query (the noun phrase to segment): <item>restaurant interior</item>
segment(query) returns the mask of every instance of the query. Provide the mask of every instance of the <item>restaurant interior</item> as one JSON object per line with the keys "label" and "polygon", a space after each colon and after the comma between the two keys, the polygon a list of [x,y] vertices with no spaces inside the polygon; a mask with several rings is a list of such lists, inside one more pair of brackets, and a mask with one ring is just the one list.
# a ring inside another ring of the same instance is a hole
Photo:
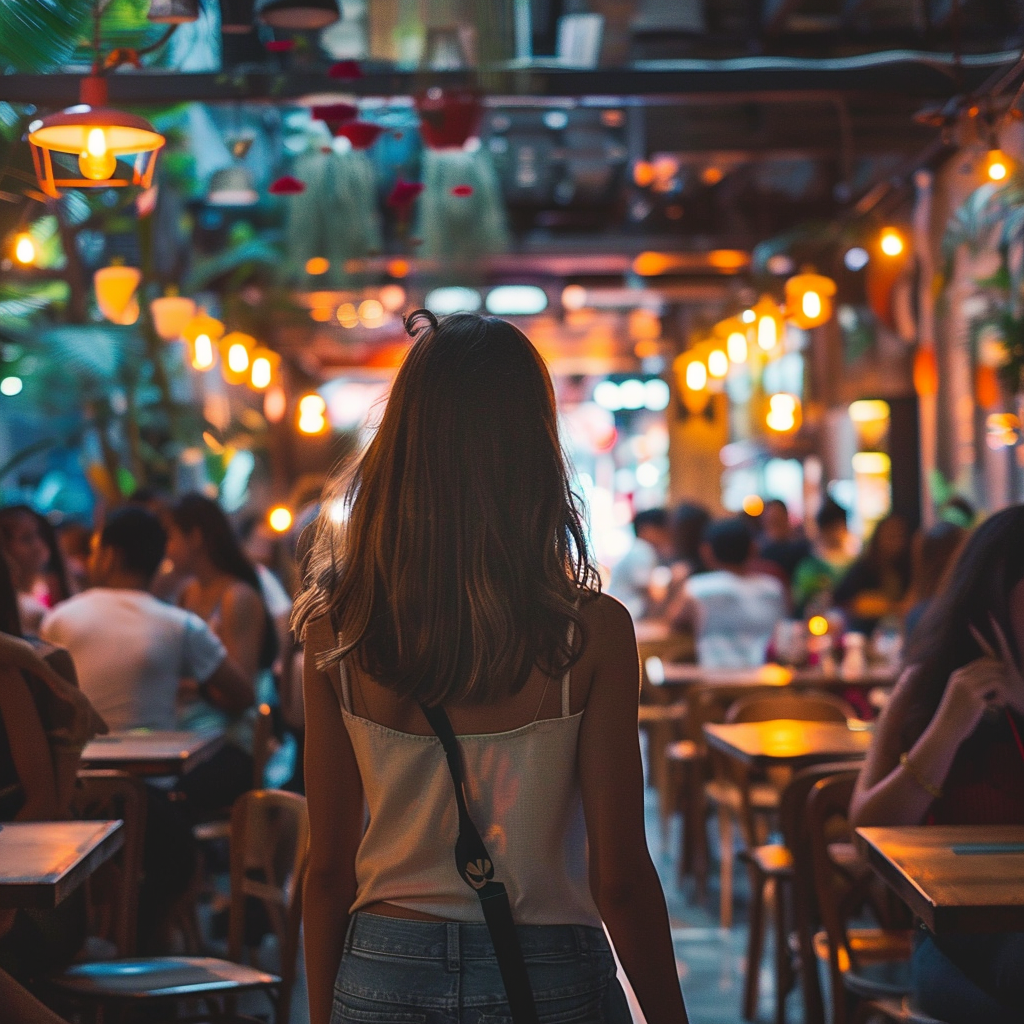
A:
{"label": "restaurant interior", "polygon": [[[5,0],[0,7],[0,540],[10,580],[1,580],[0,684],[26,679],[52,759],[56,801],[42,814],[19,769],[16,712],[0,703],[0,1022],[308,1021],[302,899],[310,825],[305,796],[302,644],[288,620],[304,584],[313,523],[344,524],[350,508],[328,481],[375,438],[395,376],[414,344],[405,315],[474,313],[511,320],[540,352],[554,387],[560,437],[603,588],[633,615],[638,650],[646,841],[664,890],[678,977],[693,1024],[1022,1021],[1024,990],[990,973],[1024,974],[1024,676],[1024,532],[1024,3],[1002,0]],[[108,703],[120,641],[101,642],[70,613],[92,590],[121,587],[196,614],[211,646],[184,653],[167,715]],[[222,572],[254,591],[264,644],[241,683],[222,661],[241,663],[204,580]],[[158,558],[144,570],[102,556],[161,522]],[[992,1015],[928,988],[927,971],[962,974]],[[215,550],[221,536],[245,569],[227,569]],[[912,690],[919,661],[938,689]],[[620,965],[633,1020],[645,1017]]]}

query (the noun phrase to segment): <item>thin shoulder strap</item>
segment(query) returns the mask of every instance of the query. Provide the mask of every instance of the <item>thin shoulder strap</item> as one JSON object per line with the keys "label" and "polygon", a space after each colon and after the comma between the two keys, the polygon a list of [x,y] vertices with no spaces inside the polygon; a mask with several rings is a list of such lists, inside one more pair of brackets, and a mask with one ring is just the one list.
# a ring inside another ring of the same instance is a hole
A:
{"label": "thin shoulder strap", "polygon": [[353,715],[350,681],[345,660],[336,663],[340,678],[340,696],[343,709]]}
{"label": "thin shoulder strap", "polygon": [[[571,708],[570,701],[570,681],[571,669],[564,674],[562,682],[561,699],[561,718],[569,717]],[[574,635],[575,623],[571,621],[568,630],[568,642],[570,650]]]}
{"label": "thin shoulder strap", "polygon": [[[334,623],[333,614],[320,616],[307,625],[306,642],[312,641],[311,631],[316,631],[318,646],[323,654],[332,650],[338,645],[338,636]],[[352,713],[352,706],[350,684],[345,662],[341,661],[326,667],[325,673],[331,681],[340,704],[345,711]]]}

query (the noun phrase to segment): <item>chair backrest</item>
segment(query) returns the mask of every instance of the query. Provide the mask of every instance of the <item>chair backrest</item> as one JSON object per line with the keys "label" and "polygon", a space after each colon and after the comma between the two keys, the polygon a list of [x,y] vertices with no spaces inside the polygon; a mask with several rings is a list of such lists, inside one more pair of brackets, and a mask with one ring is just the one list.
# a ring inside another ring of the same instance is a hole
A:
{"label": "chair backrest", "polygon": [[80,770],[71,804],[72,816],[81,820],[102,820],[119,819],[123,821],[124,841],[118,856],[93,877],[92,896],[102,889],[100,882],[105,874],[114,874],[111,896],[104,909],[93,907],[97,917],[106,919],[100,930],[116,944],[119,957],[134,957],[136,950],[139,887],[142,879],[147,807],[144,782],[123,772],[112,770]]}
{"label": "chair backrest", "polygon": [[273,720],[271,707],[265,703],[261,703],[257,709],[257,715],[253,731],[253,788],[258,790],[264,788],[264,774],[271,752],[270,748],[273,735]]}
{"label": "chair backrest", "polygon": [[726,720],[730,723],[759,722],[775,719],[789,719],[805,721],[845,723],[848,719],[856,717],[856,712],[848,702],[832,694],[820,692],[794,693],[786,688],[775,692],[758,694],[736,700],[728,710]]}
{"label": "chair backrest", "polygon": [[232,808],[230,842],[231,899],[229,931],[229,957],[240,962],[243,954],[246,897],[260,899],[266,909],[279,941],[281,987],[278,1004],[277,1024],[286,1024],[291,990],[294,985],[302,909],[302,890],[307,866],[309,825],[305,797],[280,790],[253,790],[239,797]]}
{"label": "chair backrest", "polygon": [[830,983],[833,994],[833,1024],[845,1024],[845,992],[842,977],[847,970],[859,967],[858,957],[847,927],[849,920],[870,906],[876,920],[884,926],[893,924],[892,902],[889,894],[853,847],[853,831],[849,821],[849,810],[858,772],[848,768],[841,772],[816,782],[811,789],[806,804],[806,823],[817,907],[828,941]]}

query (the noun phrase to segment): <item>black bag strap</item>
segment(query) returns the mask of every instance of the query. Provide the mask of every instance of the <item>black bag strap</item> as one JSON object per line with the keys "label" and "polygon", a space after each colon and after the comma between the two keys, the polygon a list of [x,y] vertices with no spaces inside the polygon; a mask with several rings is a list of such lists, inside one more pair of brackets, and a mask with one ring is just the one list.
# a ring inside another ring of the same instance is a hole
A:
{"label": "black bag strap", "polygon": [[476,892],[494,948],[514,1024],[538,1024],[536,1008],[505,885],[494,879],[493,863],[482,839],[469,814],[465,796],[465,786],[460,747],[446,712],[442,707],[429,708],[421,704],[424,715],[443,746],[454,787],[459,819],[459,832],[455,848],[456,867],[463,880]]}

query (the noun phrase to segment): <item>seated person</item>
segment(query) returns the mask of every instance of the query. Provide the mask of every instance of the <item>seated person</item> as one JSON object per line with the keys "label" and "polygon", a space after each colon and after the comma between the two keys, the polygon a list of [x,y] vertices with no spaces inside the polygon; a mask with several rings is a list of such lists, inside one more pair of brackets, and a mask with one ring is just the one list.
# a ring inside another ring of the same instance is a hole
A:
{"label": "seated person", "polygon": [[789,511],[782,499],[774,498],[766,501],[760,517],[762,532],[759,554],[762,560],[776,565],[782,570],[788,585],[798,564],[810,554],[810,545],[806,539],[795,531],[789,517]]}
{"label": "seated person", "polygon": [[740,519],[726,519],[714,523],[706,529],[701,558],[712,570],[690,577],[668,613],[674,628],[693,627],[696,638],[698,663],[705,667],[746,668],[762,665],[776,625],[786,615],[786,600],[782,584],[774,577],[749,570],[754,544],[746,526]]}
{"label": "seated person", "polygon": [[[851,804],[851,822],[856,826],[1024,824],[1024,689],[1019,652],[1024,651],[1024,506],[1017,505],[990,517],[970,538],[910,640],[905,669],[879,719]],[[913,994],[919,1008],[949,1024],[1007,1024],[1024,1020],[1024,933],[954,934],[933,935],[919,930],[912,961]]]}
{"label": "seated person", "polygon": [[612,570],[607,592],[622,602],[635,620],[646,618],[651,610],[651,590],[652,574],[659,565],[666,565],[673,557],[673,539],[667,512],[662,507],[639,511],[633,518],[634,539],[628,551]]}
{"label": "seated person", "polygon": [[211,701],[229,713],[238,714],[254,702],[252,684],[228,658],[223,644],[198,616],[160,601],[147,590],[165,555],[166,534],[156,517],[144,509],[130,507],[114,513],[94,540],[88,568],[92,587],[48,612],[39,630],[42,638],[69,650],[77,669],[81,688],[113,731],[134,728],[175,729],[178,686],[184,679],[196,679]]}
{"label": "seated person", "polygon": [[889,515],[877,524],[864,552],[850,567],[835,587],[832,601],[845,613],[850,629],[869,635],[883,618],[900,615],[910,582],[910,539],[906,522],[899,515]]}
{"label": "seated person", "polygon": [[831,606],[833,590],[858,553],[857,537],[849,530],[846,510],[831,498],[826,498],[815,518],[817,533],[811,552],[798,563],[793,573],[792,588],[792,603],[798,615],[806,616],[823,613]]}

